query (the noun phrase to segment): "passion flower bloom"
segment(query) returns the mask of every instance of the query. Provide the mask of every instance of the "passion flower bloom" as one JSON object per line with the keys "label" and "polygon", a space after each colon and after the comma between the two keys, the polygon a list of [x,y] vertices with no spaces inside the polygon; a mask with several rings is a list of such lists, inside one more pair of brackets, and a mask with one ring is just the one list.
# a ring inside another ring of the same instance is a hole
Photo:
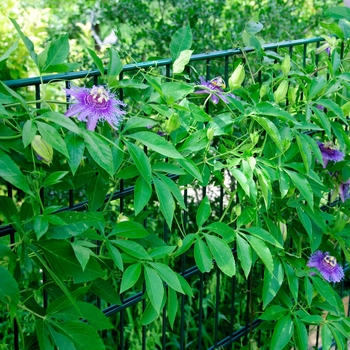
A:
{"label": "passion flower bloom", "polygon": [[317,269],[321,274],[326,281],[331,282],[340,282],[344,278],[344,274],[343,269],[337,262],[336,258],[330,255],[329,256],[329,252],[323,252],[318,250],[312,254],[308,263],[307,264],[308,267],[313,267]]}
{"label": "passion flower bloom", "polygon": [[209,94],[211,100],[214,104],[218,104],[220,99],[227,104],[229,103],[228,98],[227,100],[226,96],[230,96],[234,98],[236,98],[236,96],[230,93],[226,94],[225,94],[223,90],[226,86],[225,82],[224,81],[221,77],[217,77],[213,79],[210,81],[206,81],[204,77],[200,76],[200,83],[197,85],[200,87],[205,87],[208,89],[204,89],[193,92],[196,94]]}
{"label": "passion flower bloom", "polygon": [[106,121],[110,124],[112,128],[116,129],[126,111],[121,111],[120,106],[126,106],[123,102],[115,98],[115,95],[103,86],[93,86],[92,88],[78,87],[74,87],[65,90],[67,95],[71,95],[74,99],[73,103],[65,114],[68,117],[76,116],[78,120],[82,121],[87,123],[87,130],[94,131],[98,121]]}
{"label": "passion flower bloom", "polygon": [[326,143],[317,142],[321,152],[323,160],[324,166],[323,164],[323,168],[326,168],[328,161],[338,162],[343,160],[345,156],[343,152],[339,151],[336,147],[332,142],[324,142]]}
{"label": "passion flower bloom", "polygon": [[344,182],[339,185],[339,194],[340,198],[343,203],[348,199],[350,198],[350,179]]}

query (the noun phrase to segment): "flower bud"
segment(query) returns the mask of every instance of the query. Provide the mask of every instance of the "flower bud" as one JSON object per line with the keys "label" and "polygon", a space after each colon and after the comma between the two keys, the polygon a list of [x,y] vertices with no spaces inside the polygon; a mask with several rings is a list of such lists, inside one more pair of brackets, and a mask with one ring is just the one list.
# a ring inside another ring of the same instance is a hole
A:
{"label": "flower bud", "polygon": [[242,211],[241,207],[240,205],[236,205],[234,208],[235,213],[237,217],[241,215]]}
{"label": "flower bud", "polygon": [[285,241],[287,237],[287,226],[284,222],[280,221],[279,224],[280,231],[283,239]]}
{"label": "flower bud", "polygon": [[130,221],[130,219],[122,213],[120,213],[117,218],[116,223],[117,221],[117,224],[122,222],[129,221]]}
{"label": "flower bud", "polygon": [[283,73],[285,76],[289,73],[291,66],[290,60],[290,56],[288,55],[286,55],[283,60],[281,65],[281,69]]}
{"label": "flower bud", "polygon": [[214,128],[211,127],[207,129],[207,137],[209,141],[212,141],[214,137]]}
{"label": "flower bud", "polygon": [[259,141],[259,136],[258,132],[254,132],[250,134],[250,138],[253,145],[256,145]]}
{"label": "flower bud", "polygon": [[178,114],[177,113],[173,113],[169,119],[165,122],[165,129],[169,134],[180,127],[180,119]]}
{"label": "flower bud", "polygon": [[298,89],[299,87],[297,86],[295,87],[289,87],[288,92],[288,96],[289,104],[291,105],[295,103]]}
{"label": "flower bud", "polygon": [[229,83],[230,89],[231,91],[240,87],[243,82],[245,78],[245,73],[244,66],[241,64],[239,64],[234,71],[229,79]]}
{"label": "flower bud", "polygon": [[275,102],[278,103],[285,99],[286,95],[287,95],[288,87],[288,81],[284,80],[286,81],[282,81],[277,89],[274,93]]}
{"label": "flower bud", "polygon": [[183,244],[183,242],[181,238],[179,239],[178,240],[177,244],[178,248],[181,248]]}
{"label": "flower bud", "polygon": [[261,99],[268,93],[269,89],[269,84],[268,82],[264,82],[261,87],[260,90],[260,99]]}
{"label": "flower bud", "polygon": [[53,150],[51,146],[39,135],[35,135],[31,143],[31,145],[35,153],[37,158],[44,163],[48,165],[52,162],[53,156]]}

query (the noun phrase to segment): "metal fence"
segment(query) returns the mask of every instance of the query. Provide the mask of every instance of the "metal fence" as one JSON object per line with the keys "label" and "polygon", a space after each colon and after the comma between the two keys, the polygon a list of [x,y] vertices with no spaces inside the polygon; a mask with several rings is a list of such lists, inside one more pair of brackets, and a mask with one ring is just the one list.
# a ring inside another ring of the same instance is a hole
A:
{"label": "metal fence", "polygon": [[[146,326],[140,324],[138,317],[146,308],[142,290],[122,295],[122,305],[107,305],[103,301],[94,299],[90,301],[101,308],[106,316],[110,317],[115,329],[102,334],[108,344],[108,349],[149,349],[153,348],[166,349],[239,349],[245,346],[253,333],[259,348],[270,335],[272,330],[264,330],[256,314],[260,304],[259,294],[256,288],[261,282],[263,275],[262,267],[255,269],[246,281],[241,270],[230,279],[215,268],[210,274],[202,274],[195,265],[192,256],[182,256],[175,269],[186,278],[194,290],[194,298],[191,299],[184,295],[180,297],[178,313],[173,330],[169,326],[166,316],[166,307],[159,320]],[[220,75],[227,81],[235,58],[251,59],[247,55],[254,50],[246,47],[244,58],[240,49],[236,49],[193,55],[189,64],[209,80],[215,76]],[[98,84],[100,72],[96,70],[46,76],[42,78],[31,78],[4,82],[13,89],[25,88],[34,89],[36,99],[40,101],[42,84],[53,84],[63,87],[70,87],[70,82],[80,79]],[[299,59],[301,65],[306,66],[308,58],[322,42],[322,38],[303,39],[264,45],[263,49],[272,53],[288,52],[293,59]],[[221,215],[224,209],[224,198],[222,188],[198,187],[192,191],[184,190],[184,202],[189,206],[196,200],[193,193],[200,198],[206,194],[210,194],[217,214]],[[156,69],[166,77],[170,77],[172,61],[169,59],[125,65],[119,79],[141,69]],[[114,193],[110,204],[118,207],[120,212],[127,212],[134,192],[133,184],[122,180],[119,189]],[[87,202],[83,200],[81,195],[70,189],[67,194],[63,191],[61,202],[66,204],[64,210],[85,211]],[[15,232],[12,226],[0,226],[0,237],[8,236],[11,243],[15,243]],[[14,323],[13,343],[10,348],[19,349],[18,328]],[[164,224],[162,237],[166,243],[171,239],[166,224]],[[191,224],[191,211],[184,213],[185,227]],[[344,295],[348,294],[343,280],[339,285],[339,294]],[[8,197],[12,197],[14,192],[11,184],[6,184]],[[41,193],[46,203],[50,202],[50,193]],[[264,81],[264,73],[260,71],[257,75],[258,82]],[[318,329],[313,346],[318,347]],[[44,295],[42,304],[46,307],[48,302]],[[119,91],[120,100],[124,98],[123,90]],[[230,308],[223,301],[229,300]],[[155,345],[150,346],[150,337]],[[254,58],[251,63],[254,70]],[[110,193],[105,201],[109,201]]]}

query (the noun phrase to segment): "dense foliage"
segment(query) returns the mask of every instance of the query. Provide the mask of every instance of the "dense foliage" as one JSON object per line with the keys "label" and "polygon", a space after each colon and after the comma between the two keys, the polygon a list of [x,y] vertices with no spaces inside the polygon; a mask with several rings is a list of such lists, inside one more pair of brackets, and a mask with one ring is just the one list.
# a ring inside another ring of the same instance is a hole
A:
{"label": "dense foliage", "polygon": [[[175,337],[179,297],[184,294],[191,304],[193,290],[177,268],[177,262],[186,254],[205,276],[213,270],[214,263],[228,279],[238,273],[248,279],[253,270],[263,267],[264,273],[256,291],[247,291],[256,297],[256,309],[252,314],[264,321],[262,328],[272,332],[261,349],[307,349],[309,325],[320,325],[324,349],[328,349],[333,337],[339,349],[344,349],[350,329],[350,320],[344,312],[342,300],[329,283],[344,279],[342,260],[350,262],[349,241],[349,146],[348,118],[350,112],[349,87],[349,65],[350,11],[336,7],[328,12],[340,21],[329,26],[338,37],[329,37],[324,45],[303,55],[303,47],[276,52],[263,50],[257,36],[263,27],[258,21],[249,21],[236,41],[238,46],[253,46],[255,52],[238,55],[231,67],[229,79],[201,77],[198,72],[204,72],[203,64],[191,62],[193,35],[188,25],[175,32],[170,42],[171,69],[167,77],[161,68],[138,69],[120,76],[123,65],[116,49],[112,47],[103,54],[87,49],[100,74],[99,84],[88,78],[81,84],[63,90],[64,82],[52,82],[42,86],[41,99],[23,98],[21,94],[0,81],[0,176],[4,185],[10,184],[0,201],[0,210],[4,224],[11,224],[15,231],[13,238],[3,237],[0,246],[0,301],[7,322],[1,325],[4,342],[8,342],[13,322],[20,330],[23,348],[104,349],[110,340],[106,334],[115,327],[93,303],[94,295],[111,304],[121,304],[120,294],[143,291],[146,308],[138,313],[142,325],[156,322],[164,307]],[[67,63],[69,40],[65,34],[52,41],[39,53],[16,21],[12,21],[40,76],[74,69],[74,63]],[[208,193],[192,203],[192,210],[188,210],[182,192],[198,185],[222,187],[226,205],[220,211]],[[112,194],[126,185],[135,185],[134,199],[124,209]],[[64,193],[70,189],[87,201],[85,210],[60,210],[69,203]],[[48,100],[45,92],[54,86],[61,86],[56,90],[57,100]],[[165,240],[163,221],[170,238]],[[122,93],[125,98],[123,104],[116,95]],[[250,347],[255,347],[253,332]]]}

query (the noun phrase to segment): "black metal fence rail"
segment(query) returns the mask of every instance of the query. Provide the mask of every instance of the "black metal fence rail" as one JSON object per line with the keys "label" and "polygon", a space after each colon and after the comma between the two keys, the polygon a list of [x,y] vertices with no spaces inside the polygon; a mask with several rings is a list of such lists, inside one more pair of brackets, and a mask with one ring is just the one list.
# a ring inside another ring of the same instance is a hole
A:
{"label": "black metal fence rail", "polygon": [[[136,292],[130,296],[122,296],[122,305],[113,305],[103,308],[105,315],[112,318],[116,327],[112,334],[114,342],[109,349],[149,349],[146,341],[156,333],[150,331],[154,326],[159,335],[157,346],[161,349],[213,349],[224,348],[239,349],[248,342],[248,335],[262,323],[258,318],[251,319],[249,291],[253,290],[261,280],[263,271],[255,270],[247,281],[235,276],[230,279],[223,275],[218,269],[214,269],[211,274],[202,274],[196,266],[187,266],[193,262],[184,255],[181,259],[178,269],[182,276],[187,279],[195,291],[195,297],[192,301],[186,296],[180,296],[178,321],[179,334],[174,334],[168,324],[165,308],[161,316],[161,321],[155,325],[141,326],[141,332],[137,336],[139,340],[140,347],[135,347],[129,339],[128,327],[133,315],[133,308],[141,308],[144,312],[145,304],[143,297],[143,291]],[[41,100],[41,84],[65,83],[67,87],[70,81],[81,79],[93,79],[93,83],[97,85],[100,72],[97,70],[70,73],[44,76],[41,80],[39,77],[4,82],[11,88],[34,87],[36,99]],[[236,56],[242,55],[242,51],[238,49],[193,55],[191,59],[191,64],[199,63],[205,71],[204,76],[208,79],[213,78],[213,74],[212,64],[218,66],[226,83],[228,80],[229,68]],[[311,38],[264,45],[262,49],[278,52],[282,49],[287,49],[292,56],[295,48],[302,49],[302,63],[305,67],[309,48],[317,48],[324,39],[320,38]],[[125,65],[119,79],[131,72],[135,72],[141,69],[157,68],[164,69],[164,76],[170,77],[172,61],[168,58],[162,60]],[[112,196],[112,202],[117,201],[120,212],[124,211],[127,202],[134,192],[134,186],[124,188],[125,184],[122,179],[119,189]],[[67,205],[63,210],[85,211],[87,201],[75,202],[76,194],[70,189],[67,198]],[[10,236],[10,242],[14,244],[15,232],[13,227],[7,225],[0,227],[0,237]],[[13,346],[15,350],[20,349],[18,329],[15,325]],[[231,306],[229,310],[222,310],[219,300],[223,298],[229,298]],[[223,213],[223,192],[221,188],[218,199],[218,212]],[[165,241],[169,240],[167,227],[164,223],[163,237]],[[262,345],[264,340],[260,333],[257,338],[258,346]],[[8,183],[8,196],[12,198],[13,194],[12,186]],[[197,190],[204,196],[207,190],[205,187]],[[185,204],[189,202],[188,194],[185,190],[184,195]],[[196,325],[196,329],[191,329],[190,324],[192,318]],[[245,53],[253,52],[253,48],[245,48]],[[185,228],[187,224],[187,213],[184,213]],[[258,79],[260,83],[263,78],[260,73]],[[111,199],[109,193],[104,202]],[[340,286],[344,293],[344,281]],[[101,305],[101,301],[97,301],[96,305]],[[123,94],[121,89],[120,94],[122,100]],[[191,303],[191,310],[187,309]]]}

